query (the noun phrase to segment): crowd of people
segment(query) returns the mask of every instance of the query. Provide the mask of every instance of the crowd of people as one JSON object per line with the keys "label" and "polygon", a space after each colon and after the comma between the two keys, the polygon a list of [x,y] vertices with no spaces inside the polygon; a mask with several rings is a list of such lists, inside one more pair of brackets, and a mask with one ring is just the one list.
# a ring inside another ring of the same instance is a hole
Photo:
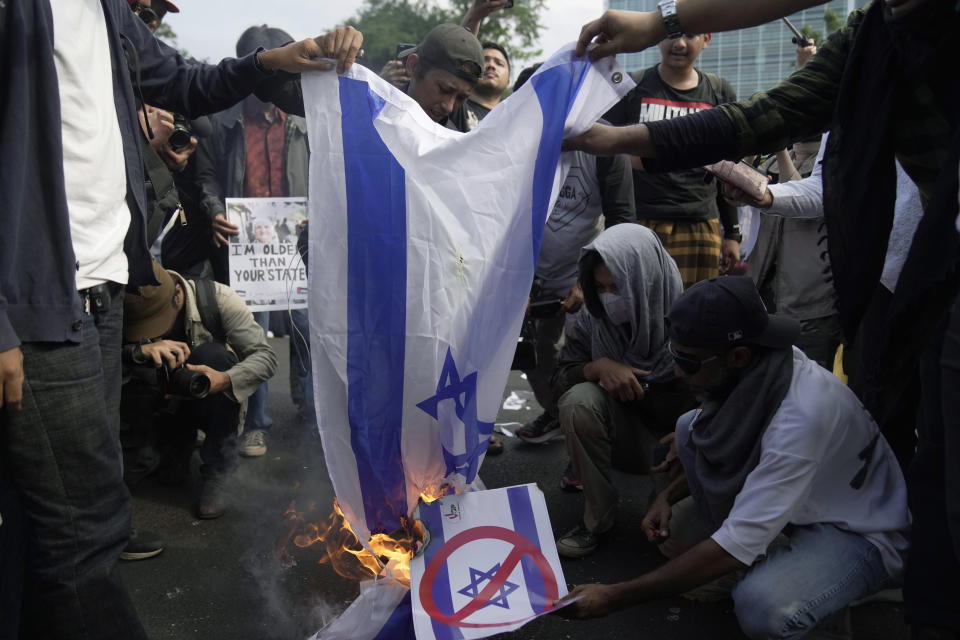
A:
{"label": "crowd of people", "polygon": [[[709,588],[733,599],[740,628],[751,638],[850,637],[849,606],[884,590],[900,588],[915,640],[960,639],[960,426],[954,400],[960,387],[960,311],[957,307],[960,82],[955,79],[960,10],[953,0],[873,0],[820,46],[798,42],[798,69],[776,86],[739,103],[729,82],[695,66],[713,31],[748,27],[819,3],[815,0],[662,0],[652,12],[608,11],[581,31],[576,54],[594,58],[660,46],[660,63],[631,73],[637,85],[590,130],[563,143],[572,166],[546,223],[523,331],[534,356],[519,362],[543,412],[516,432],[527,443],[564,438],[569,462],[559,482],[585,498],[581,522],[556,540],[560,556],[577,559],[594,553],[615,526],[619,500],[613,469],[650,475],[657,489],[643,520],[643,533],[667,558],[663,566],[621,584],[578,586],[560,615],[593,618],[652,599]],[[237,39],[236,56],[213,66],[186,59],[153,36],[167,13],[180,11],[171,0],[10,0],[0,4],[0,47],[8,62],[0,73],[0,147],[5,158],[0,183],[0,638],[147,638],[116,564],[159,555],[164,543],[132,523],[129,488],[150,474],[166,485],[184,485],[198,440],[202,482],[194,510],[199,518],[222,518],[238,457],[266,454],[272,421],[266,412],[267,384],[277,370],[268,312],[253,313],[230,285],[227,257],[231,241],[294,243],[305,265],[307,225],[252,218],[245,227],[227,220],[225,198],[307,197],[309,151],[299,72],[345,70],[361,56],[362,34],[348,26],[300,42],[268,25],[250,27]],[[508,48],[479,38],[483,21],[508,0],[475,0],[461,24],[439,24],[379,71],[439,125],[468,133],[505,98],[512,73]],[[290,337],[290,393],[306,429],[316,429],[307,312],[282,314]],[[706,165],[743,160],[752,165],[721,180]],[[537,71],[535,64],[516,74],[515,91]],[[764,174],[759,191],[734,176]],[[487,455],[503,454],[503,443],[494,435]]]}

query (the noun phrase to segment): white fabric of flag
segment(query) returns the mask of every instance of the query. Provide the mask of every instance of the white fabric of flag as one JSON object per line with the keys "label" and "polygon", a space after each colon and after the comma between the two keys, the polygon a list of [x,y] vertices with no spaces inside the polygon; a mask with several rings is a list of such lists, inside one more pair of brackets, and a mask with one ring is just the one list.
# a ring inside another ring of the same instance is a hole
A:
{"label": "white fabric of flag", "polygon": [[611,58],[593,63],[573,55],[572,44],[551,57],[524,86],[495,109],[467,135],[436,125],[413,100],[359,64],[340,77],[332,72],[304,74],[302,82],[310,142],[310,301],[311,337],[317,417],[328,467],[340,506],[361,541],[374,532],[393,532],[407,519],[422,493],[439,496],[447,485],[465,491],[477,478],[507,378],[533,275],[543,229],[567,170],[560,151],[562,138],[583,132],[634,85]]}

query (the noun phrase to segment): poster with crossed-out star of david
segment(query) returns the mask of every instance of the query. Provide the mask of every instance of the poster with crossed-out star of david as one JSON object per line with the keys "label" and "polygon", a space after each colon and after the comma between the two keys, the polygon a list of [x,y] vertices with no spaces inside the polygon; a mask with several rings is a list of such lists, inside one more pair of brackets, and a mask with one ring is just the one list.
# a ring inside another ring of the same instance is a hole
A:
{"label": "poster with crossed-out star of david", "polygon": [[429,535],[429,542],[411,564],[411,592],[417,640],[454,640],[486,637],[518,628],[527,622],[554,609],[554,602],[567,592],[542,492],[533,484],[448,496],[419,507],[419,517]]}

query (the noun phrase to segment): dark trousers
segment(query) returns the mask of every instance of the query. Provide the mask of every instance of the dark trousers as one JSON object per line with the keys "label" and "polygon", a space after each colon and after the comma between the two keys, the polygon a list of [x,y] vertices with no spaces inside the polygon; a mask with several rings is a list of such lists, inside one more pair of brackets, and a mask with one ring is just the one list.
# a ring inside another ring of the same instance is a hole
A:
{"label": "dark trousers", "polygon": [[[241,405],[222,393],[216,393],[200,399],[175,398],[167,401],[160,400],[156,417],[157,440],[161,448],[189,454],[193,447],[198,426],[205,432],[206,437],[200,451],[202,462],[201,473],[205,475],[230,473],[237,465],[237,435]],[[236,356],[219,343],[206,343],[191,351],[188,363],[208,366],[219,371],[226,371],[237,363]]]}
{"label": "dark trousers", "polygon": [[913,517],[910,554],[907,563],[904,588],[905,605],[909,622],[950,629],[960,635],[960,414],[960,298],[955,297],[950,314],[937,338],[926,348],[921,361],[921,404],[919,417],[917,450],[907,476],[909,504]]}
{"label": "dark trousers", "polygon": [[129,494],[123,482],[119,442],[120,355],[122,322],[122,292],[103,309],[82,317],[82,343],[32,343],[22,345],[25,376],[22,411],[0,411],[0,447],[22,504],[30,543],[25,555],[25,579],[20,638],[134,639],[147,638],[117,569],[117,561],[130,536],[131,507]]}

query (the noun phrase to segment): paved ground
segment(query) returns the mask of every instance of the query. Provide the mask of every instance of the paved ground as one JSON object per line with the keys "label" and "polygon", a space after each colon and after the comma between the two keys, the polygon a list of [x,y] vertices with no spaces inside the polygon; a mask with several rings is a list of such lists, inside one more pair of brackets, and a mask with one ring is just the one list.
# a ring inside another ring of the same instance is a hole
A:
{"label": "paved ground", "polygon": [[[314,549],[294,552],[293,561],[281,557],[280,548],[287,532],[284,513],[293,501],[302,509],[312,501],[326,512],[334,499],[319,441],[299,428],[289,397],[286,338],[270,340],[281,358],[280,373],[271,384],[267,410],[275,422],[266,457],[243,460],[233,486],[231,511],[218,521],[195,520],[190,509],[198,486],[195,455],[193,485],[170,489],[148,478],[134,489],[134,526],[151,530],[166,539],[166,551],[156,558],[123,564],[122,571],[148,632],[154,640],[197,638],[244,640],[305,638],[341,612],[357,594],[356,582],[338,576]],[[728,603],[706,604],[671,598],[642,605],[598,621],[577,622],[546,616],[503,638],[582,640],[634,638],[655,639],[742,639]],[[622,475],[620,520],[608,544],[588,559],[564,562],[565,579],[571,584],[625,580],[662,562],[660,555],[639,531],[650,487],[641,477]],[[490,488],[536,481],[545,494],[555,533],[561,534],[579,520],[583,496],[561,492],[558,481],[567,461],[563,441],[531,446],[507,437],[505,454],[485,461],[480,475]],[[908,638],[900,604],[868,604],[853,610],[855,639],[897,640]],[[524,381],[514,373],[504,397],[513,393],[526,404],[519,409],[502,410],[497,422],[523,422],[535,416],[538,410]]]}

